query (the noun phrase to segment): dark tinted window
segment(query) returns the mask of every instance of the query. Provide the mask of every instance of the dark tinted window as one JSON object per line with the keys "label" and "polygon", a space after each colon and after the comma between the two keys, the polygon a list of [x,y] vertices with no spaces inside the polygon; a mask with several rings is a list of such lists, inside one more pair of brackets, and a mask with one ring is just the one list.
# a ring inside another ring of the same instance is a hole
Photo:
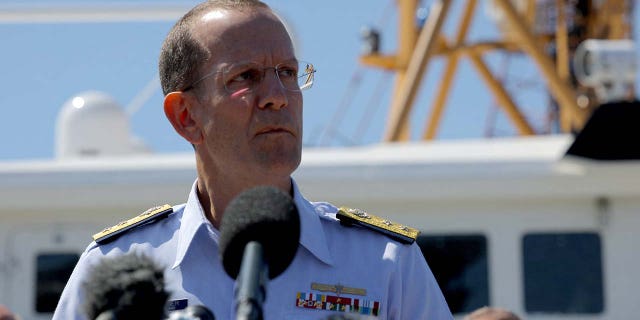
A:
{"label": "dark tinted window", "polygon": [[557,313],[599,313],[603,311],[603,286],[600,236],[595,233],[535,233],[525,235],[523,241],[525,304],[526,312]]}
{"label": "dark tinted window", "polygon": [[73,269],[79,258],[79,255],[74,253],[62,253],[52,254],[48,253],[46,254],[39,254],[36,259],[37,270],[36,279],[37,283],[36,288],[36,311],[40,313],[53,312],[55,308],[66,283],[72,273]]}
{"label": "dark tinted window", "polygon": [[445,297],[450,308],[453,313],[466,313],[489,304],[488,270],[487,255],[487,243],[484,235],[455,235],[445,236],[420,236],[417,241]]}

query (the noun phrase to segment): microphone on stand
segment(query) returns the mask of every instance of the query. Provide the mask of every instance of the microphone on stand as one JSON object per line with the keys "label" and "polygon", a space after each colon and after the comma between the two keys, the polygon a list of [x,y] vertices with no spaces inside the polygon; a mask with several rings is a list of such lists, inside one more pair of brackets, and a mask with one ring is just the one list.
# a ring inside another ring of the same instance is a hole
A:
{"label": "microphone on stand", "polygon": [[167,315],[165,309],[169,293],[165,290],[164,271],[151,259],[143,255],[133,253],[129,253],[121,256],[103,259],[93,269],[83,286],[86,293],[86,301],[84,305],[84,312],[88,319],[105,320],[125,320],[142,319],[161,320],[165,319],[174,320],[216,320],[213,312],[204,306],[200,305],[190,306],[183,310],[173,311]]}
{"label": "microphone on stand", "polygon": [[106,258],[96,265],[84,285],[86,301],[84,305],[85,316],[90,319],[137,319],[142,317],[148,319],[163,319],[165,314],[164,307],[169,296],[164,287],[164,279],[163,270],[156,265],[151,259],[142,255],[132,254],[128,254],[118,257]]}
{"label": "microphone on stand", "polygon": [[227,274],[236,280],[235,300],[236,310],[236,319],[244,319],[256,320],[263,319],[262,308],[266,295],[266,287],[268,280],[276,277],[285,271],[294,259],[298,246],[300,234],[300,222],[297,209],[290,196],[282,191],[274,187],[261,186],[250,189],[242,193],[232,200],[225,211],[221,224],[220,250],[222,263]]}

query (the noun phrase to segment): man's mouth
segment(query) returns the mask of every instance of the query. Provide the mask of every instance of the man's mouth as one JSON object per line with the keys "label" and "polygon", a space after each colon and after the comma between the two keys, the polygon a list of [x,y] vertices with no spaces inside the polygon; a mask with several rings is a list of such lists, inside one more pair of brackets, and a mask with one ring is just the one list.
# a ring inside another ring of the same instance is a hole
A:
{"label": "man's mouth", "polygon": [[258,131],[257,135],[268,134],[272,134],[287,133],[291,134],[293,133],[289,130],[285,128],[281,127],[267,127],[269,128],[260,129],[262,130]]}

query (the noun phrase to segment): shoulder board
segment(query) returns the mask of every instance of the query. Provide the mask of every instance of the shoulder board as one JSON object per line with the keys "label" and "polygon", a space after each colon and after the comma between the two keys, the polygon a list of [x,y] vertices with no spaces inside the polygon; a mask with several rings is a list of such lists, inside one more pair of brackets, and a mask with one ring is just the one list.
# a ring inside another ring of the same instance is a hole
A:
{"label": "shoulder board", "polygon": [[411,244],[416,240],[420,232],[416,229],[393,222],[376,216],[371,215],[359,209],[354,209],[342,207],[337,212],[336,217],[340,220],[341,224],[349,226],[352,225],[358,225],[385,234],[393,239],[406,244]]}
{"label": "shoulder board", "polygon": [[122,234],[142,224],[164,218],[174,211],[171,205],[166,204],[164,205],[151,208],[136,217],[121,222],[114,226],[105,229],[98,233],[93,235],[93,240],[98,244],[104,244],[113,240]]}

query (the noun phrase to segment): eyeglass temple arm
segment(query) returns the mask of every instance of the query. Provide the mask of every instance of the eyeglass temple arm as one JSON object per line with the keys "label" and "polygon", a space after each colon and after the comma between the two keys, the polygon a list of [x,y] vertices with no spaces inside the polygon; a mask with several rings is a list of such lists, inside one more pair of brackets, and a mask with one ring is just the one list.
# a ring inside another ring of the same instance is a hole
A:
{"label": "eyeglass temple arm", "polygon": [[302,90],[304,90],[311,87],[313,83],[313,80],[314,74],[317,70],[315,68],[311,67],[307,67],[307,68],[305,71],[308,73],[305,75],[306,79],[304,85],[299,88]]}

